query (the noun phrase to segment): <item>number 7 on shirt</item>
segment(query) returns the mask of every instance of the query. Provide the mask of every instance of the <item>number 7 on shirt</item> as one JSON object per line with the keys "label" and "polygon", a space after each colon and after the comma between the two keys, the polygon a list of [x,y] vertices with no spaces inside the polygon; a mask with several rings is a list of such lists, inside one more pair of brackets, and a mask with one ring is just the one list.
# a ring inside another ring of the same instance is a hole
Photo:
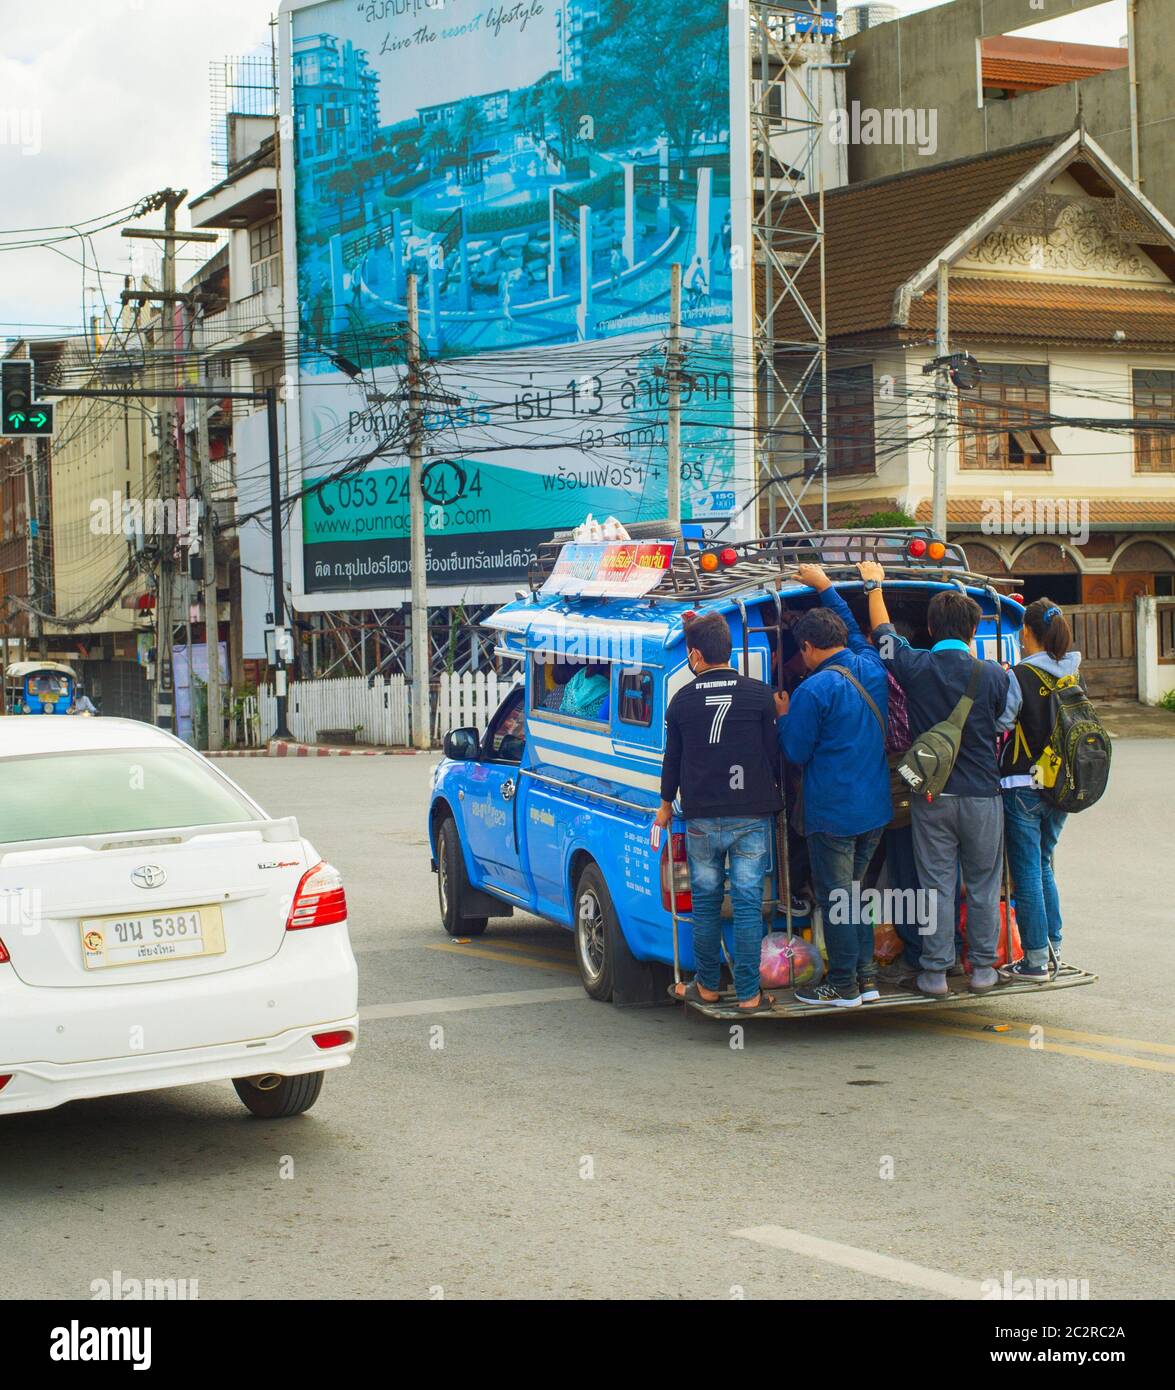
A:
{"label": "number 7 on shirt", "polygon": [[709,740],[709,744],[716,744],[721,741],[723,722],[733,703],[733,695],[706,695],[705,700],[705,705],[714,707],[714,713]]}

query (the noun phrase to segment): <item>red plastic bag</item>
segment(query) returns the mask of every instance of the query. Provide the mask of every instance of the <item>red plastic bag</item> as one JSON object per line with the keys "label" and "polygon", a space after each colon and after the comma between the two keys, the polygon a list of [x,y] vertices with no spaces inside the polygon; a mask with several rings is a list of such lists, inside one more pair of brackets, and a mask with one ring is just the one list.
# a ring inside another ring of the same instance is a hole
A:
{"label": "red plastic bag", "polygon": [[874,931],[874,959],[882,965],[886,965],[897,959],[903,948],[903,943],[892,924],[887,923],[875,926]]}
{"label": "red plastic bag", "polygon": [[[995,966],[1001,967],[1022,959],[1024,955],[1017,923],[1014,905],[1010,905],[1004,900],[1000,902],[1000,927]],[[960,906],[959,929],[963,939],[963,951],[962,962],[965,970],[970,971],[970,965],[967,950],[967,905],[965,899]],[[1008,952],[1009,920],[1010,918],[1011,952],[1010,958]]]}

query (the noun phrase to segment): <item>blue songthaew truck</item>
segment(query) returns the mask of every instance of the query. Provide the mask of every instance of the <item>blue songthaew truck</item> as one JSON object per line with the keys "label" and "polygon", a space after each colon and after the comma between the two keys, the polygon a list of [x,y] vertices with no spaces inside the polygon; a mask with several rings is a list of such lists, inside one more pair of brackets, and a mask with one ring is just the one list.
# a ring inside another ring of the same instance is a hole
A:
{"label": "blue songthaew truck", "polygon": [[[915,645],[929,645],[924,616],[931,596],[949,586],[961,587],[980,604],[983,615],[976,642],[978,656],[1011,664],[1018,659],[1023,606],[1003,582],[970,572],[963,549],[919,527],[775,535],[736,544],[708,541],[699,527],[687,525],[674,534],[662,524],[626,541],[582,544],[565,534],[542,546],[529,574],[529,588],[488,618],[500,667],[518,677],[483,731],[473,727],[449,730],[432,780],[428,829],[443,928],[455,938],[481,935],[490,920],[524,911],[573,931],[576,961],[588,996],[624,1005],[665,1002],[668,983],[693,970],[689,883],[683,820],[653,844],[668,701],[692,677],[687,665],[683,622],[691,613],[721,612],[733,630],[735,667],[775,688],[795,651],[789,625],[819,597],[794,577],[798,564],[820,562],[867,632],[865,600],[856,564],[870,558],[885,565],[888,611],[915,632]],[[814,925],[790,876],[789,831],[781,814],[763,897],[763,930],[812,935]],[[965,989],[940,1002],[907,990],[887,989],[867,1008],[975,1003]],[[997,994],[1091,983],[1096,977],[1066,964],[1055,969],[1047,985],[1007,982]],[[780,995],[772,1015],[787,1018],[826,1011],[792,1001]],[[595,702],[569,697],[568,687],[579,672],[590,673]],[[701,1011],[733,1017],[734,996]]]}

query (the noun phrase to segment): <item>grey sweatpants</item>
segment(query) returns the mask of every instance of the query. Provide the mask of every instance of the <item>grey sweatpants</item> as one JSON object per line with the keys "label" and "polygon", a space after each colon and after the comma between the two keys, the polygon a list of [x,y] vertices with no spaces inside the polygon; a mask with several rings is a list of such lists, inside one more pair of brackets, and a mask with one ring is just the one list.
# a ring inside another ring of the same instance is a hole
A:
{"label": "grey sweatpants", "polygon": [[955,907],[957,874],[960,867],[967,901],[966,930],[970,964],[991,967],[996,962],[999,937],[999,906],[1003,859],[1003,804],[1000,794],[988,797],[940,796],[931,802],[913,797],[911,806],[914,853],[921,889],[932,891],[934,931],[922,938],[921,968],[925,971],[947,971],[955,961]]}

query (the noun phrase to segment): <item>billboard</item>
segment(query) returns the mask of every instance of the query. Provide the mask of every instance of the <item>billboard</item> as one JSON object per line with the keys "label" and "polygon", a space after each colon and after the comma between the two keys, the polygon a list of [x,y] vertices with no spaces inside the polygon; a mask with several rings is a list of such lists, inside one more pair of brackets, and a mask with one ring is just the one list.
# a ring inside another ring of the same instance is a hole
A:
{"label": "billboard", "polygon": [[746,9],[724,0],[287,0],[282,9],[282,180],[287,320],[296,296],[299,339],[296,407],[289,411],[290,491],[303,493],[290,518],[295,604],[304,610],[393,605],[407,600],[409,504],[404,391],[408,275],[416,275],[424,387],[423,454],[430,601],[492,602],[512,594],[539,542],[590,513],[630,523],[666,515],[668,390],[665,370],[671,266],[683,267],[682,513],[740,540],[753,524],[753,385],[750,365],[749,88]]}

